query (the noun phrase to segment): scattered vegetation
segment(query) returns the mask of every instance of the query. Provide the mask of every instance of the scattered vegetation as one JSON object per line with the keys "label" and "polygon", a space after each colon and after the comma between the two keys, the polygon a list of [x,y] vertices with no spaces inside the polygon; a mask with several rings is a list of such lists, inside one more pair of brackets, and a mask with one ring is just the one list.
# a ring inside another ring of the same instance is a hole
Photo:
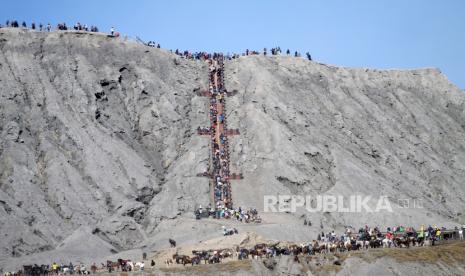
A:
{"label": "scattered vegetation", "polygon": [[232,272],[242,270],[250,270],[252,267],[252,260],[237,260],[216,264],[203,265],[193,266],[178,267],[164,268],[160,268],[161,272],[174,273],[179,272],[202,273],[206,273],[214,275],[216,271],[217,272]]}
{"label": "scattered vegetation", "polygon": [[363,259],[364,261],[371,262],[383,257],[389,257],[394,259],[399,262],[415,262],[438,263],[443,263],[449,265],[460,263],[465,263],[465,243],[459,242],[429,247],[416,247],[408,249],[401,248],[379,249],[366,252],[357,252],[346,254],[346,257],[357,257]]}

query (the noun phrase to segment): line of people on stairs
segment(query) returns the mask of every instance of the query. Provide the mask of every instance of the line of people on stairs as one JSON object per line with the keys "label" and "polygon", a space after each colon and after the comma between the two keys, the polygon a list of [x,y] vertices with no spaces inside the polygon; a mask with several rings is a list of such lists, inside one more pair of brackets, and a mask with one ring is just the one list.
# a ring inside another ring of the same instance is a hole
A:
{"label": "line of people on stairs", "polygon": [[227,126],[225,114],[226,110],[225,95],[223,72],[223,56],[218,54],[214,54],[213,58],[209,59],[210,67],[210,83],[209,90],[211,94],[210,101],[211,140],[212,146],[212,158],[213,194],[216,210],[220,210],[223,208],[232,208],[231,193],[231,187],[229,179],[229,145],[227,136],[225,133]]}

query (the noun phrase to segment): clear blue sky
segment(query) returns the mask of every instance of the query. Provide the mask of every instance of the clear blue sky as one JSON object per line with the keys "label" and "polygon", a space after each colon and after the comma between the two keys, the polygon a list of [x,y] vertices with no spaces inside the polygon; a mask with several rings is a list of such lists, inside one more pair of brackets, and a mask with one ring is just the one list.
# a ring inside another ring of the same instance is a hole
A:
{"label": "clear blue sky", "polygon": [[180,1],[170,0],[161,1],[135,0],[120,1],[116,0],[37,1],[27,0],[0,0],[0,20],[3,24],[8,19],[25,20],[29,25],[31,21],[47,23],[65,22],[71,25],[77,22],[97,25],[105,32],[113,25],[118,31],[129,36],[138,36],[145,40],[153,40],[160,43],[163,48],[232,52],[241,52],[246,48],[259,50],[279,46],[283,49],[299,50],[302,54],[309,50],[315,60],[326,63],[353,67],[398,68],[439,67],[449,79],[461,88],[465,88],[465,1],[457,0],[336,0],[332,1],[264,0],[203,0]]}

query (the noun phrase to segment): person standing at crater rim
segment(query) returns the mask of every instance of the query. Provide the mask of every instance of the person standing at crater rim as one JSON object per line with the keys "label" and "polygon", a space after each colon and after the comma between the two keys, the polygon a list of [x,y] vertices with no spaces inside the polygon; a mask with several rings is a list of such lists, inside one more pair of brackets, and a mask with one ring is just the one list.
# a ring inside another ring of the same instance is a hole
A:
{"label": "person standing at crater rim", "polygon": [[111,36],[114,36],[114,27],[111,27],[110,32]]}
{"label": "person standing at crater rim", "polygon": [[309,61],[313,61],[312,60],[311,56],[309,52],[307,52],[306,55]]}

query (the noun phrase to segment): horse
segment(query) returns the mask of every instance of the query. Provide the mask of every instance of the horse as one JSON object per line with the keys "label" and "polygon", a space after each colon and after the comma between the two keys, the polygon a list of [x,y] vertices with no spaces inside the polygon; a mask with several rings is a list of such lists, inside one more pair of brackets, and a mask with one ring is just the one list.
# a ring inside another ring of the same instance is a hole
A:
{"label": "horse", "polygon": [[238,255],[238,259],[240,260],[244,259],[248,259],[248,258],[250,254],[249,250],[244,248],[239,249],[238,247],[237,249]]}
{"label": "horse", "polygon": [[335,243],[335,247],[336,247],[335,251],[344,252],[345,250],[346,249],[343,241],[338,241],[336,242]]}
{"label": "horse", "polygon": [[199,265],[201,260],[199,256],[195,256],[191,258],[191,263],[192,267],[194,265]]}
{"label": "horse", "polygon": [[389,248],[393,245],[393,241],[387,238],[385,238],[382,240],[383,248]]}
{"label": "horse", "polygon": [[224,232],[224,236],[228,236],[230,235],[237,234],[238,232],[236,228],[231,228],[233,229],[225,229]]}
{"label": "horse", "polygon": [[129,261],[131,260],[127,260],[119,259],[117,260],[120,266],[122,271],[125,272],[132,271],[133,269],[133,264]]}
{"label": "horse", "polygon": [[344,247],[348,250],[346,251],[355,251],[360,249],[362,245],[359,243],[355,242],[355,240],[348,240],[344,243]]}
{"label": "horse", "polygon": [[117,270],[115,271],[119,271],[120,267],[120,264],[117,262],[113,262],[109,260],[107,260],[107,262],[106,266],[108,270],[109,273],[112,273],[110,272]]}
{"label": "horse", "polygon": [[370,248],[378,248],[382,246],[382,241],[380,239],[376,238],[375,239],[371,239],[369,242],[369,244]]}
{"label": "horse", "polygon": [[233,257],[233,252],[229,250],[225,249],[223,250],[221,250],[218,252],[220,257],[222,258]]}
{"label": "horse", "polygon": [[407,238],[401,237],[397,237],[393,239],[393,242],[396,247],[400,247],[405,246],[407,248],[411,247],[410,246],[410,242]]}
{"label": "horse", "polygon": [[425,238],[423,237],[419,237],[416,239],[416,243],[419,245],[417,246],[424,246],[425,242]]}
{"label": "horse", "polygon": [[185,267],[186,264],[192,263],[192,261],[190,257],[186,255],[183,255],[182,258],[182,263]]}
{"label": "horse", "polygon": [[369,241],[365,240],[358,240],[357,239],[356,244],[358,248],[368,249],[369,247]]}
{"label": "horse", "polygon": [[335,253],[338,249],[338,243],[331,242],[326,246],[328,247],[328,251],[332,253]]}
{"label": "horse", "polygon": [[92,274],[95,274],[97,272],[98,268],[96,264],[95,263],[91,265],[91,270]]}
{"label": "horse", "polygon": [[277,252],[277,255],[289,255],[291,254],[291,250],[290,252],[289,248],[285,247],[283,248],[278,248],[276,252]]}
{"label": "horse", "polygon": [[250,256],[251,254],[253,258],[258,259],[259,257],[261,258],[263,254],[262,251],[263,250],[258,249],[260,250],[254,249],[252,249],[248,252],[250,252]]}
{"label": "horse", "polygon": [[31,275],[32,273],[32,265],[25,265],[24,264],[23,269],[25,275]]}
{"label": "horse", "polygon": [[326,243],[322,243],[320,244],[316,243],[316,245],[314,247],[314,251],[318,253],[323,253],[323,254],[327,253],[328,247]]}
{"label": "horse", "polygon": [[348,251],[350,251],[352,248],[351,240],[346,240],[343,244],[344,248]]}
{"label": "horse", "polygon": [[65,266],[61,267],[61,269],[64,275],[65,274],[70,273],[71,275],[71,271],[69,267],[68,266]]}
{"label": "horse", "polygon": [[218,254],[214,254],[210,256],[208,262],[209,264],[220,263],[221,261],[220,256],[219,258]]}
{"label": "horse", "polygon": [[84,265],[78,265],[76,266],[75,267],[75,272],[80,275],[89,275],[90,273]]}
{"label": "horse", "polygon": [[172,256],[172,259],[177,263],[175,264],[180,264],[182,263],[183,255],[178,255],[180,254],[176,253]]}
{"label": "horse", "polygon": [[416,246],[417,240],[418,239],[414,236],[407,236],[406,239],[408,242],[412,244],[412,246]]}
{"label": "horse", "polygon": [[271,248],[270,247],[266,247],[265,252],[266,250],[265,257],[268,258],[269,258],[273,256],[275,251]]}
{"label": "horse", "polygon": [[198,251],[194,250],[193,249],[192,254],[199,257],[199,260],[204,260],[205,264],[207,264],[209,257],[210,257],[209,252],[204,250],[205,251]]}
{"label": "horse", "polygon": [[140,270],[143,265],[142,262],[135,262],[137,263],[133,264],[133,267],[138,268]]}

